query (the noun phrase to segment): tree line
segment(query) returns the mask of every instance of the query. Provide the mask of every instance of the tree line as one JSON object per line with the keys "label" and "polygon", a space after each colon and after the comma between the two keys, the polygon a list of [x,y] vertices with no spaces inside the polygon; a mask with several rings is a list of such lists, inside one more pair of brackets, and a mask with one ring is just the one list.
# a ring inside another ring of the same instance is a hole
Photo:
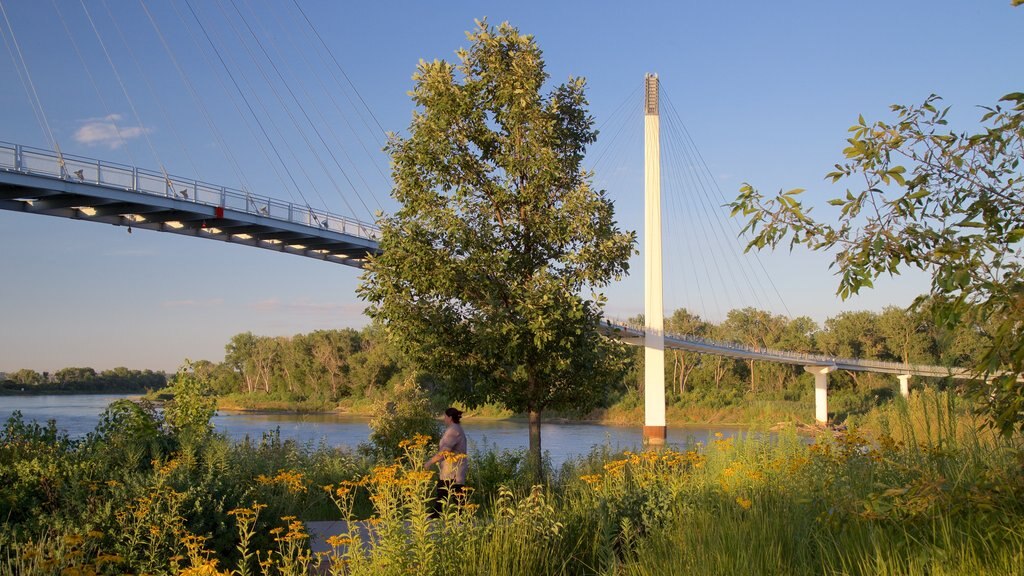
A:
{"label": "tree line", "polygon": [[0,391],[19,393],[28,392],[36,394],[40,393],[79,392],[144,392],[165,387],[167,383],[167,376],[163,371],[141,370],[134,370],[123,367],[119,367],[98,372],[92,367],[66,367],[52,373],[23,368],[0,377]]}
{"label": "tree line", "polygon": [[275,400],[336,402],[346,399],[358,399],[377,396],[393,387],[394,382],[411,374],[412,367],[390,346],[385,343],[375,328],[368,327],[361,330],[350,329],[324,330],[290,336],[262,336],[247,332],[234,335],[225,346],[225,357],[220,363],[207,360],[193,362],[192,367],[196,374],[208,381],[215,394],[222,395],[238,394],[261,396]]}
{"label": "tree line", "polygon": [[[414,376],[430,392],[440,393],[433,384],[440,379],[426,375],[386,340],[374,325],[361,329],[322,330],[290,336],[262,336],[247,332],[234,335],[226,345],[223,361],[200,360],[191,364],[198,375],[207,380],[216,395],[242,394],[283,401],[307,401],[334,402],[389,396],[397,383]],[[979,361],[989,340],[984,327],[963,323],[950,329],[936,325],[926,307],[914,312],[891,305],[880,312],[866,311],[844,312],[828,319],[821,325],[807,317],[789,318],[751,307],[731,310],[722,322],[711,322],[683,307],[665,318],[666,331],[749,346],[863,359],[970,367]],[[804,392],[802,368],[761,361],[737,360],[676,350],[666,351],[666,391],[670,401],[704,402],[714,406],[732,405],[751,395],[759,397],[793,397]],[[120,367],[99,372],[90,367],[71,367],[48,373],[23,368],[0,378],[0,390],[15,392],[141,392],[163,388],[168,381],[165,373]],[[643,392],[643,355],[640,347],[634,349],[628,374],[600,404],[608,407],[632,392]],[[881,375],[840,372],[831,376],[830,388],[865,393],[888,379]],[[642,316],[631,320],[642,323]]]}
{"label": "tree line", "polygon": [[[234,335],[225,346],[225,357],[219,362],[204,360],[191,364],[198,375],[207,380],[216,395],[245,394],[272,400],[336,402],[390,396],[396,384],[413,377],[440,401],[446,401],[437,376],[427,374],[387,341],[375,326],[362,329],[321,330],[290,336],[262,336],[247,332]],[[911,311],[891,305],[880,312],[866,311],[844,312],[828,319],[821,325],[807,317],[789,318],[751,307],[731,310],[723,321],[716,323],[680,308],[664,320],[668,332],[758,347],[875,360],[971,367],[987,344],[984,328],[963,324],[951,330],[935,325],[928,310]],[[666,388],[670,401],[704,402],[718,406],[737,403],[751,397],[795,399],[811,389],[803,384],[804,372],[799,366],[727,358],[669,349],[666,353]],[[630,371],[600,404],[608,407],[631,393],[643,392],[643,348],[636,347],[631,356]],[[830,388],[864,394],[892,378],[872,374],[839,373],[832,375]]]}
{"label": "tree line", "polygon": [[[808,317],[789,318],[751,307],[731,310],[721,323],[710,322],[685,309],[677,310],[665,320],[666,332],[740,344],[756,348],[768,348],[841,357],[909,363],[965,367],[974,366],[982,357],[990,339],[984,327],[965,323],[950,327],[938,326],[926,305],[910,310],[895,306],[886,307],[881,312],[865,311],[844,312],[829,318],[821,326]],[[752,360],[738,360],[677,350],[667,350],[665,367],[666,393],[670,401],[705,401],[712,405],[722,406],[750,396],[797,400],[812,390],[803,381],[809,378],[799,366]],[[888,376],[867,373],[840,372],[832,375],[829,388],[865,395],[879,386],[892,384]],[[625,384],[625,391],[643,392],[643,352],[639,348],[634,355],[634,367]],[[631,320],[642,323],[642,316]]]}

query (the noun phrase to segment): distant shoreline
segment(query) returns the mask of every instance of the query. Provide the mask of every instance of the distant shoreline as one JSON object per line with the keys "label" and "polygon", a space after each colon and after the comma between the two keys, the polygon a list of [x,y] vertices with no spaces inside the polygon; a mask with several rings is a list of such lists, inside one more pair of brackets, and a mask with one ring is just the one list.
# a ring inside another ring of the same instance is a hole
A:
{"label": "distant shoreline", "polygon": [[54,395],[132,395],[143,396],[149,391],[143,390],[132,389],[126,390],[74,390],[62,389],[40,390],[32,390],[28,389],[16,390],[6,389],[0,388],[0,396],[7,397],[24,397]]}
{"label": "distant shoreline", "polygon": [[[741,405],[715,409],[669,406],[666,412],[666,423],[672,427],[713,426],[771,429],[782,423],[791,423],[799,428],[815,426],[812,418],[813,403],[806,406],[782,405],[767,409],[763,404],[757,407]],[[370,419],[373,414],[373,402],[366,400],[327,405],[322,402],[259,401],[255,399],[234,397],[217,397],[217,411],[240,414],[295,414],[347,416]],[[541,416],[544,423],[573,423],[615,426],[637,426],[644,418],[642,407],[613,406],[595,410],[583,415],[575,415],[546,410]],[[0,397],[18,397],[86,395],[90,396],[115,395],[144,397],[158,404],[169,398],[137,390],[24,390],[0,389]],[[527,414],[519,414],[494,406],[485,406],[475,410],[466,410],[465,418],[470,420],[524,422],[528,420]]]}

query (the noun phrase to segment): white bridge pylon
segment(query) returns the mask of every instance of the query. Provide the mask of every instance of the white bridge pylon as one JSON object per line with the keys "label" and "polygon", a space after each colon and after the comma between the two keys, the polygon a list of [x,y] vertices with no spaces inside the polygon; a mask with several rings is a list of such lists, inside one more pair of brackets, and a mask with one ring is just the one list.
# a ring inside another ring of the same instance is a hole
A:
{"label": "white bridge pylon", "polygon": [[800,365],[815,378],[815,421],[823,425],[828,423],[827,400],[828,374],[838,369],[893,374],[898,376],[901,396],[909,397],[909,380],[912,375],[971,379],[975,377],[971,371],[959,368],[840,358],[775,350],[750,348],[738,344],[718,342],[693,337],[666,334],[664,330],[662,239],[660,176],[660,143],[659,80],[657,74],[647,74],[645,78],[644,101],[645,144],[645,219],[644,262],[645,325],[640,327],[610,321],[605,329],[629,343],[645,346],[644,398],[645,414],[643,437],[649,444],[663,444],[667,438],[664,352],[666,348],[717,355],[738,359],[758,360]]}
{"label": "white bridge pylon", "polygon": [[660,189],[660,137],[659,86],[657,74],[647,74],[645,78],[645,237],[644,241],[645,281],[645,376],[645,422],[643,430],[644,439],[651,444],[663,444],[667,436],[665,413],[664,344],[664,327],[662,239]]}

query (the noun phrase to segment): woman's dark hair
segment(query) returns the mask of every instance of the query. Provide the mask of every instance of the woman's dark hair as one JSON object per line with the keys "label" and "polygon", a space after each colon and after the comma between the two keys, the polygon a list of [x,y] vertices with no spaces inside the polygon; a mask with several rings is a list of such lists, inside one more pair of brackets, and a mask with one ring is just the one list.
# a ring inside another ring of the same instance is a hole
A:
{"label": "woman's dark hair", "polygon": [[457,409],[453,407],[448,407],[444,413],[451,418],[454,423],[459,423],[461,419],[462,412]]}

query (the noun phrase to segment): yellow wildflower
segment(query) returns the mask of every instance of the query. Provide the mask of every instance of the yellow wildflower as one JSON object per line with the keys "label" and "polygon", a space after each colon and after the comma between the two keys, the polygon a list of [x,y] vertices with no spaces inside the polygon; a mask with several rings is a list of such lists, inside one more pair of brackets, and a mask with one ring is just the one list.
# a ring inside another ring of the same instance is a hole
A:
{"label": "yellow wildflower", "polygon": [[352,539],[347,535],[333,535],[326,539],[327,544],[334,548],[339,548],[348,546],[352,543]]}

